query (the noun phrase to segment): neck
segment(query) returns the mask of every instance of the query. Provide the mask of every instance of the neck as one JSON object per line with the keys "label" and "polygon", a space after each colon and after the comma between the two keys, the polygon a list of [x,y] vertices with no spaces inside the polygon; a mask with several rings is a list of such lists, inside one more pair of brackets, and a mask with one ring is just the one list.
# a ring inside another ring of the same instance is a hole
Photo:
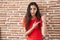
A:
{"label": "neck", "polygon": [[36,16],[32,16],[32,21],[35,17],[36,19]]}

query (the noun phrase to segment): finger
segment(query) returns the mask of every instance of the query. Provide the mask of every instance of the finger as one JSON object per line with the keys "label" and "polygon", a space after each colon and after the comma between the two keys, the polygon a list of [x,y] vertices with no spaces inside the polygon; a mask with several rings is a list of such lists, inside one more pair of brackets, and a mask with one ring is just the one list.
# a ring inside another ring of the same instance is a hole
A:
{"label": "finger", "polygon": [[41,21],[37,22],[40,23],[40,22]]}
{"label": "finger", "polygon": [[36,23],[35,21],[34,24]]}
{"label": "finger", "polygon": [[37,22],[37,23],[41,23],[39,22],[41,21]]}
{"label": "finger", "polygon": [[37,22],[36,24],[37,26],[39,22]]}
{"label": "finger", "polygon": [[37,25],[41,22],[40,21],[35,24]]}
{"label": "finger", "polygon": [[41,21],[37,22],[34,22],[34,24],[38,25],[40,22]]}

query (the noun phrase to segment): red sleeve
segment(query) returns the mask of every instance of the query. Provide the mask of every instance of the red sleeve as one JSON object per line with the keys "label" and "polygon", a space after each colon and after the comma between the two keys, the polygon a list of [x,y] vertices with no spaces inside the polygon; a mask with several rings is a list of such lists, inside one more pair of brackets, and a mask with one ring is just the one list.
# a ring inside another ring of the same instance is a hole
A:
{"label": "red sleeve", "polygon": [[26,18],[24,18],[23,21],[23,26],[26,27]]}
{"label": "red sleeve", "polygon": [[40,27],[42,27],[42,16],[40,19]]}

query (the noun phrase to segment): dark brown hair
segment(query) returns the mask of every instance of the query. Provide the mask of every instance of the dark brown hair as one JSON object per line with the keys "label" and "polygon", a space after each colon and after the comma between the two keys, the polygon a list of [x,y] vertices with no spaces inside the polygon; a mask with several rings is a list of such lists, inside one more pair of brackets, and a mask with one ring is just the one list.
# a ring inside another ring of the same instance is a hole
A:
{"label": "dark brown hair", "polygon": [[[36,6],[37,10],[36,14],[35,15],[38,19],[39,22],[40,20],[41,14],[40,13],[38,5],[37,6],[36,2],[32,2],[28,5],[27,12],[25,17],[26,19],[26,30],[28,30],[28,26],[30,25],[31,16],[32,18],[30,11],[30,6],[32,5]],[[39,23],[38,25],[40,26]]]}

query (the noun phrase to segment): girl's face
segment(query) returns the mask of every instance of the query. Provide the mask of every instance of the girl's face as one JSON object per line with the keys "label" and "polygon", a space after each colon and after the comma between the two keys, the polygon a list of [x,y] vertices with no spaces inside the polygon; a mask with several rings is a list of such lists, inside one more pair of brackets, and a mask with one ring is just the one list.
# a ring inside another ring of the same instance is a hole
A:
{"label": "girl's face", "polygon": [[31,5],[30,8],[30,10],[31,16],[35,16],[37,9],[35,5]]}

